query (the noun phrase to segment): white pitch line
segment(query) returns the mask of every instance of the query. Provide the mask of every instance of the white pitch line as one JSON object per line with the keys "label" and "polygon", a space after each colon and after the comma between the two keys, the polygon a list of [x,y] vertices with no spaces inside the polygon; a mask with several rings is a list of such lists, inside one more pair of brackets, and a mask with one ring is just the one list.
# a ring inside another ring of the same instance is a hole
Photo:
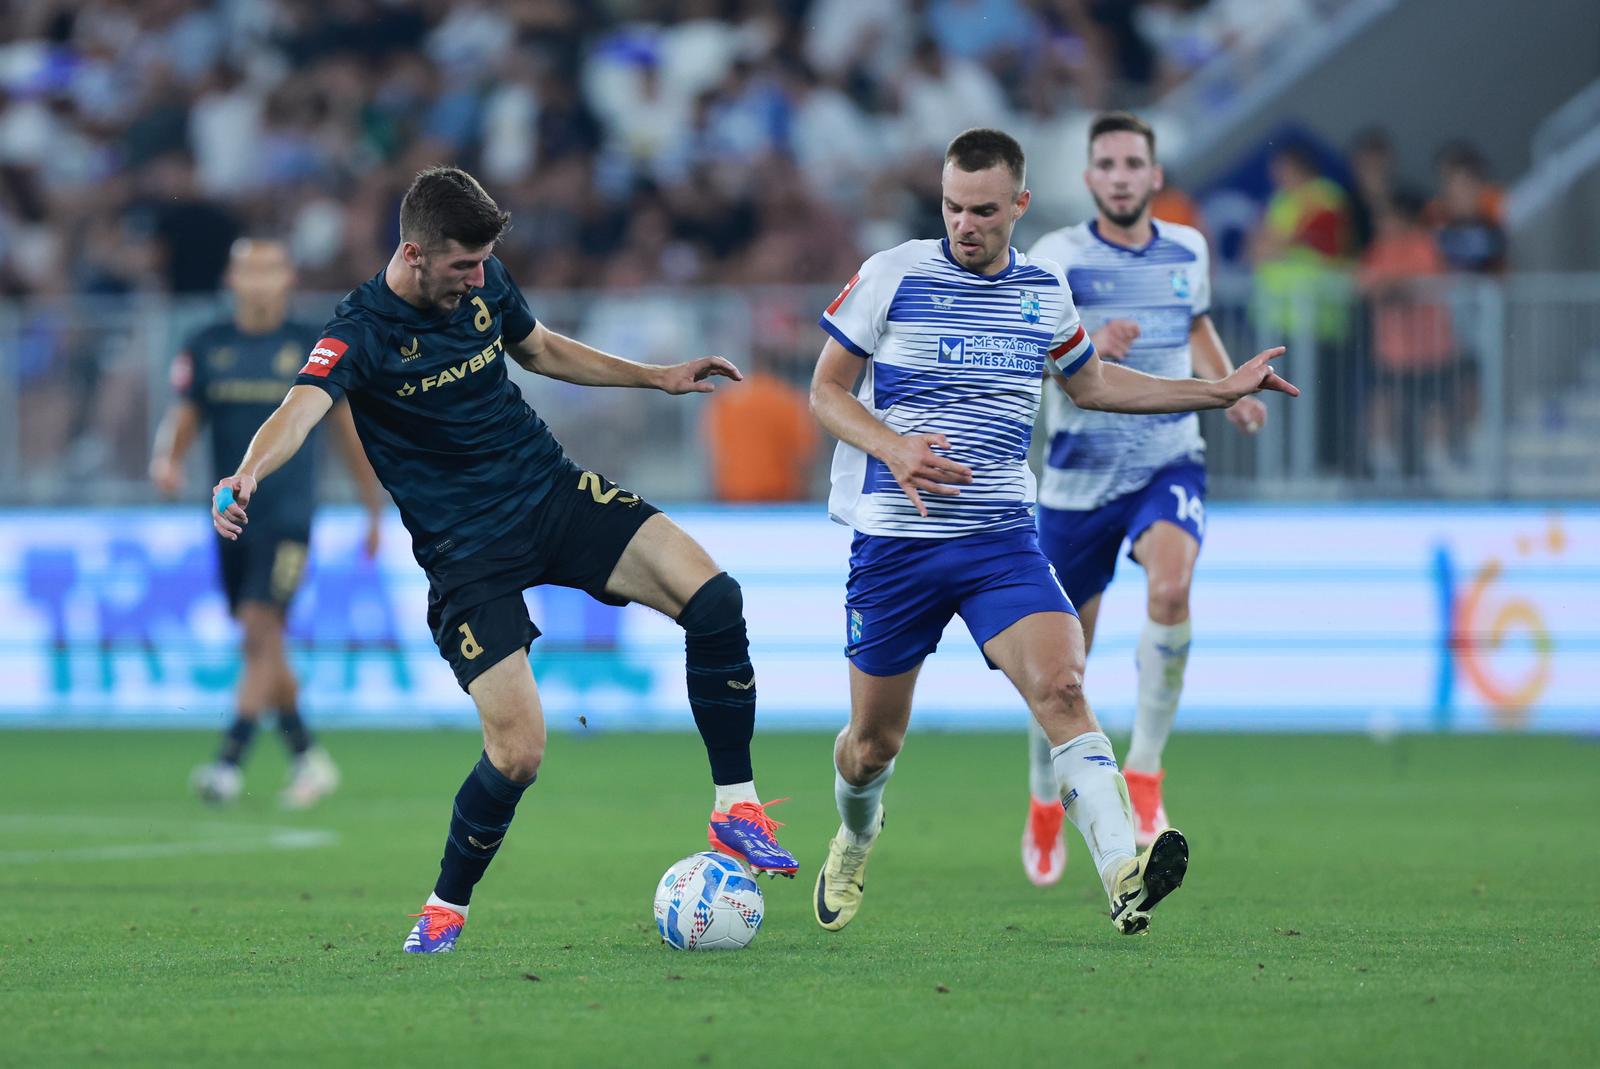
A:
{"label": "white pitch line", "polygon": [[263,833],[246,839],[232,838],[224,840],[209,839],[160,843],[132,843],[50,849],[0,852],[0,865],[37,863],[151,859],[204,854],[233,854],[272,850],[312,849],[336,844],[340,836],[332,830],[253,826],[243,826],[231,830]]}

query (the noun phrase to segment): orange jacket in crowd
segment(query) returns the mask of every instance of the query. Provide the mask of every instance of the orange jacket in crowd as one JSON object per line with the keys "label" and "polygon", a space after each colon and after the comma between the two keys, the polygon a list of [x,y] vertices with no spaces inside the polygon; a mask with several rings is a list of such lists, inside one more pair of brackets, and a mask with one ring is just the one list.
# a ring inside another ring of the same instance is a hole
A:
{"label": "orange jacket in crowd", "polygon": [[706,424],[715,494],[719,500],[733,502],[777,502],[802,500],[808,497],[811,470],[818,444],[818,436],[805,392],[768,373],[750,372],[740,384],[721,384],[708,405]]}

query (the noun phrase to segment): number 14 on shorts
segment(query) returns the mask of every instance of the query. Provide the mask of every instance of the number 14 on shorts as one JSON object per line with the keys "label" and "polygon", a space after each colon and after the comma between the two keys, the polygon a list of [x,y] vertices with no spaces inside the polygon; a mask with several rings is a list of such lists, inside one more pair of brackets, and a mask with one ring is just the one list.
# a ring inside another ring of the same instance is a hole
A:
{"label": "number 14 on shorts", "polygon": [[1180,522],[1186,519],[1193,523],[1200,533],[1205,531],[1204,500],[1199,495],[1191,496],[1185,486],[1173,482],[1167,487],[1176,498],[1176,513]]}

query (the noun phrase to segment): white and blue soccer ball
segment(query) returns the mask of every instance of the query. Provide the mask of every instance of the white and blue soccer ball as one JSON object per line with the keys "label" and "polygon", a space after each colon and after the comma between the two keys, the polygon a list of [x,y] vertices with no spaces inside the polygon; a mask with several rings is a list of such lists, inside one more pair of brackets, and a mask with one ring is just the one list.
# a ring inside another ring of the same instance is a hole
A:
{"label": "white and blue soccer ball", "polygon": [[707,851],[691,855],[671,865],[656,886],[653,910],[660,935],[667,944],[679,950],[742,949],[752,941],[761,927],[765,901],[756,880],[738,861],[719,853]]}

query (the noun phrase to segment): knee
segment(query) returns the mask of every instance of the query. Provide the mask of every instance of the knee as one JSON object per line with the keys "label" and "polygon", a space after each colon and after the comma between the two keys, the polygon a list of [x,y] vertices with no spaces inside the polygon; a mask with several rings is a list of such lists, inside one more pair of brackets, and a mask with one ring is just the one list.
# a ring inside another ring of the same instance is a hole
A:
{"label": "knee", "polygon": [[839,764],[841,771],[851,770],[863,783],[878,776],[901,751],[904,736],[899,733],[850,731],[841,737],[839,748]]}
{"label": "knee", "polygon": [[544,753],[544,740],[507,743],[486,748],[490,761],[498,771],[508,779],[520,783],[524,783],[533,780],[539,771]]}
{"label": "knee", "polygon": [[1177,579],[1153,577],[1150,581],[1147,602],[1147,610],[1150,618],[1158,624],[1173,625],[1182,622],[1189,615],[1189,594],[1188,583]]}
{"label": "knee", "polygon": [[742,591],[739,583],[724,571],[706,581],[685,605],[677,620],[690,638],[715,635],[744,625]]}
{"label": "knee", "polygon": [[501,732],[485,739],[485,751],[494,767],[508,779],[518,782],[528,782],[535,778],[540,769],[546,746],[546,737],[542,727],[529,726],[525,729],[509,733]]}
{"label": "knee", "polygon": [[1034,687],[1036,703],[1057,712],[1073,715],[1085,708],[1082,665],[1067,666],[1039,680]]}

